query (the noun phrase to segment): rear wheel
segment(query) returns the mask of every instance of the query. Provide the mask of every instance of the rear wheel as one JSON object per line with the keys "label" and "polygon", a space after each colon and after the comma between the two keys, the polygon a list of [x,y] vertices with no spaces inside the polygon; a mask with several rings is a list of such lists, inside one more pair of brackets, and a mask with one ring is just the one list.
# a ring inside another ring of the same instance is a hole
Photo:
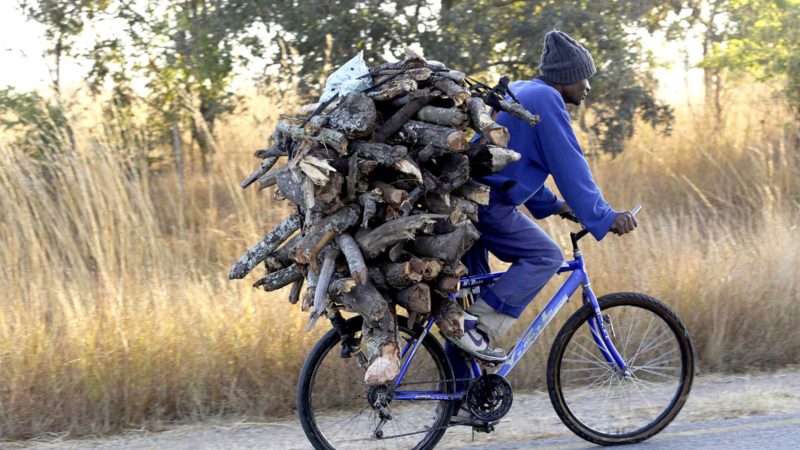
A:
{"label": "rear wheel", "polygon": [[547,375],[549,394],[555,410],[565,425],[582,438],[601,445],[612,445],[639,442],[655,435],[671,422],[683,406],[688,396],[693,379],[694,361],[693,347],[687,331],[673,311],[659,300],[642,294],[625,292],[607,295],[598,299],[606,328],[615,347],[629,367],[628,373],[620,373],[614,364],[608,363],[598,349],[590,325],[595,316],[591,305],[586,305],[574,314],[560,331],[550,352]]}
{"label": "rear wheel", "polygon": [[[332,329],[318,342],[307,357],[298,382],[297,399],[298,415],[306,435],[315,449],[432,449],[443,436],[453,412],[453,401],[407,401],[391,400],[391,389],[387,387],[369,387],[364,382],[366,365],[358,353],[348,359],[340,357],[339,333]],[[453,392],[452,370],[439,342],[428,333],[403,378],[402,390],[415,390]],[[404,317],[398,317],[398,332],[401,350],[412,338],[417,339],[421,330],[409,330]],[[386,409],[391,417],[376,435],[382,412],[371,406],[379,398],[387,398]],[[347,330],[359,338],[362,322],[361,316],[347,320]]]}

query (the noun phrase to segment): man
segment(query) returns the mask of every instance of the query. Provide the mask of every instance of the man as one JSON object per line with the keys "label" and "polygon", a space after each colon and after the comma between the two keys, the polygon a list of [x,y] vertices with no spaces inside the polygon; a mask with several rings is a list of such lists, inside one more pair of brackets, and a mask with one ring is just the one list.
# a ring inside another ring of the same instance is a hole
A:
{"label": "man", "polygon": [[[454,368],[456,379],[467,375],[469,370],[451,344],[485,361],[501,362],[507,358],[506,352],[490,344],[505,334],[527,306],[565,261],[560,248],[544,231],[516,207],[524,204],[537,220],[557,213],[563,216],[573,213],[598,241],[611,231],[619,235],[631,232],[638,224],[631,212],[617,212],[605,201],[592,176],[572,128],[565,103],[579,105],[590,90],[589,79],[597,72],[590,52],[561,31],[551,31],[546,36],[539,69],[541,74],[536,79],[511,83],[510,89],[525,108],[541,117],[541,121],[534,127],[504,112],[498,115],[497,122],[509,129],[511,139],[508,146],[521,154],[521,159],[498,173],[485,177],[481,181],[491,187],[490,203],[479,208],[479,221],[476,225],[482,236],[463,259],[471,275],[490,272],[487,252],[491,252],[501,260],[512,263],[507,272],[492,286],[483,290],[465,314],[464,336],[458,339],[449,338],[446,349]],[[566,202],[560,199],[544,184],[548,174],[552,176]]]}

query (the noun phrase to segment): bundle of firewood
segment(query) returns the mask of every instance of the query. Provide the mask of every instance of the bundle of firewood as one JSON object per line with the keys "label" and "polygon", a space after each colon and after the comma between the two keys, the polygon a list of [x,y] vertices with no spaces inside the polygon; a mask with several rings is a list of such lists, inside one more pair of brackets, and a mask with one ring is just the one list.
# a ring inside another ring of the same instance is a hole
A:
{"label": "bundle of firewood", "polygon": [[[448,296],[459,290],[459,279],[467,273],[460,259],[480,236],[472,222],[477,220],[478,206],[489,202],[489,188],[470,178],[491,174],[519,159],[519,154],[506,148],[509,138],[507,129],[495,123],[486,106],[486,91],[469,90],[465,75],[414,55],[405,60],[370,69],[371,87],[301,111],[315,111],[300,118],[285,117],[278,123],[270,147],[255,153],[263,162],[242,184],[242,188],[257,184],[261,190],[275,185],[274,198],[289,200],[296,210],[237,261],[230,272],[230,278],[242,278],[263,261],[267,274],[254,285],[270,292],[291,284],[290,303],[301,301],[302,311],[310,311],[309,330],[321,315],[335,316],[341,308],[363,316],[362,342],[368,366],[365,381],[370,384],[383,383],[395,377],[400,365],[396,331],[396,305],[407,311],[410,322],[432,314],[444,335],[459,336],[463,331],[462,309]],[[495,98],[494,104],[531,124],[539,120],[520,105]],[[468,143],[470,128],[484,137],[480,143]],[[287,162],[273,169],[279,159]]]}

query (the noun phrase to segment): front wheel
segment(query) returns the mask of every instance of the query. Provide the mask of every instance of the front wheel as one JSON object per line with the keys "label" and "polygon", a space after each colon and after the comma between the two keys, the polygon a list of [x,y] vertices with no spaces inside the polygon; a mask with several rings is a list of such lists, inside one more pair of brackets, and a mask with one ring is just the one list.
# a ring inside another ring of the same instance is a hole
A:
{"label": "front wheel", "polygon": [[658,433],[673,420],[685,403],[692,384],[694,369],[694,352],[688,332],[674,312],[659,300],[642,294],[624,292],[607,295],[598,299],[605,327],[615,347],[629,368],[625,374],[618,371],[616,365],[607,361],[599,350],[591,325],[596,317],[591,304],[587,304],[571,316],[559,333],[550,352],[547,372],[548,390],[553,406],[564,424],[580,437],[596,444],[613,445],[640,442]]}

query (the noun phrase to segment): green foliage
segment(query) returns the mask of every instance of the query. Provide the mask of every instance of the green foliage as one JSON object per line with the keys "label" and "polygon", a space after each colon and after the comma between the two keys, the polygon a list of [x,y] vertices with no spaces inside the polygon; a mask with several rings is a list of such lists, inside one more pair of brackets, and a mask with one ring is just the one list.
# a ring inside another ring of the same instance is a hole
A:
{"label": "green foliage", "polygon": [[[94,93],[105,92],[111,84],[115,109],[130,107],[137,99],[131,86],[133,79],[147,79],[148,94],[144,100],[152,112],[149,123],[167,138],[173,126],[190,127],[202,148],[217,119],[234,110],[241,100],[230,90],[234,71],[246,60],[241,50],[247,47],[253,55],[266,57],[265,82],[275,86],[285,86],[275,81],[298,80],[301,95],[310,100],[318,95],[328,73],[363,49],[368,65],[378,65],[387,54],[400,58],[404,46],[419,41],[428,56],[491,83],[495,73],[509,73],[514,80],[535,77],[545,33],[555,27],[569,33],[592,51],[600,71],[592,81],[594,89],[581,113],[580,125],[597,134],[600,149],[617,154],[639,119],[668,131],[672,110],[654,99],[649,57],[642,52],[637,30],[657,28],[668,12],[679,7],[676,1],[631,0],[601,1],[419,0],[412,2],[365,0],[335,0],[323,2],[298,0],[174,0],[131,2],[120,0],[24,0],[29,16],[47,25],[54,31],[47,36],[61,48],[83,29],[87,20],[111,20],[119,30],[114,37],[99,39],[85,55],[92,63],[89,81]],[[265,28],[272,40],[264,42],[252,32],[254,24]]]}
{"label": "green foliage", "polygon": [[730,0],[730,19],[733,29],[730,37],[725,42],[715,45],[712,54],[704,61],[704,65],[711,67],[723,67],[736,71],[743,71],[751,74],[761,81],[778,79],[785,83],[785,97],[800,119],[800,55],[800,0],[780,0],[776,1],[754,0]]}
{"label": "green foliage", "polygon": [[669,10],[676,7],[675,2],[653,1],[506,1],[494,0],[464,1],[454,0],[439,2],[420,0],[413,3],[369,0],[321,2],[288,1],[266,2],[260,18],[274,34],[279,51],[275,61],[289,61],[281,66],[288,77],[295,73],[301,77],[303,93],[309,98],[319,93],[326,65],[334,67],[344,62],[359,50],[364,50],[368,65],[377,64],[385,52],[401,58],[404,46],[417,41],[422,45],[428,58],[438,60],[467,73],[486,77],[490,69],[509,74],[515,79],[531,78],[536,75],[545,33],[555,28],[565,31],[587,47],[595,58],[600,71],[592,81],[594,88],[586,103],[590,111],[585,126],[600,135],[601,149],[613,153],[621,152],[624,140],[631,136],[637,115],[653,126],[660,125],[668,129],[672,116],[671,109],[655,100],[653,93],[654,82],[647,69],[649,61],[643,54],[635,28],[655,28]]}
{"label": "green foliage", "polygon": [[37,158],[43,156],[49,151],[57,151],[67,147],[63,144],[65,137],[65,132],[68,128],[66,118],[61,108],[54,104],[47,101],[35,92],[17,93],[11,88],[0,89],[0,126],[12,133],[14,144]]}

